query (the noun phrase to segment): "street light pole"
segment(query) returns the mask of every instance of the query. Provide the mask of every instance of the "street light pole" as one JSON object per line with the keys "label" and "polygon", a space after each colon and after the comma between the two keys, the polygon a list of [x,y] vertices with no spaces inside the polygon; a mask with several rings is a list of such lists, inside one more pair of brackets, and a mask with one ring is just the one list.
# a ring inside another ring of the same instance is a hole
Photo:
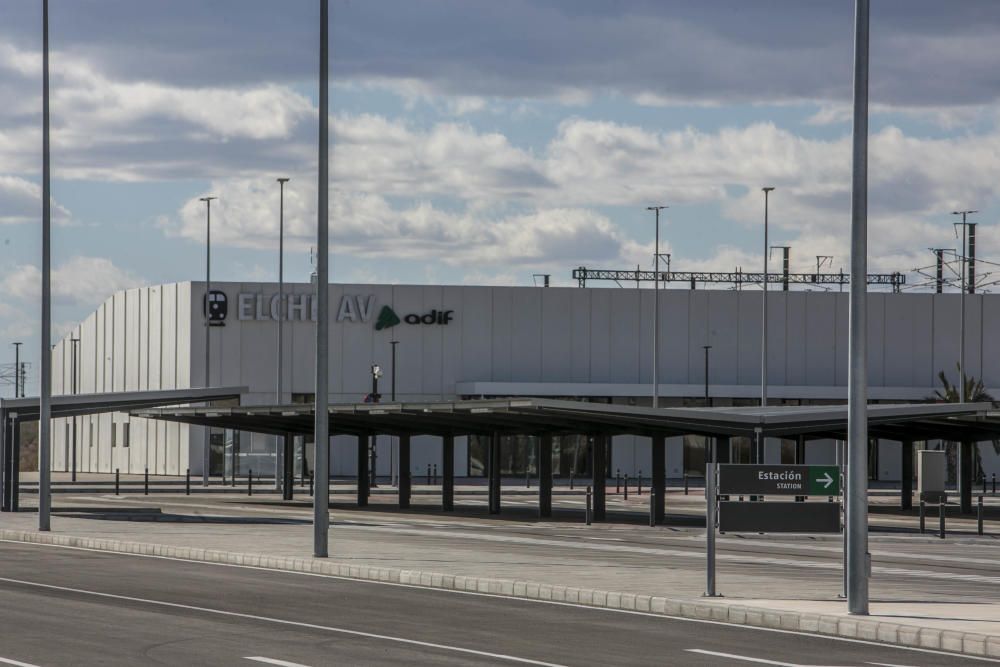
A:
{"label": "street light pole", "polygon": [[868,461],[866,312],[867,288],[867,183],[868,132],[869,30],[869,0],[856,0],[852,180],[851,259],[850,273],[848,421],[846,563],[848,613],[856,615],[868,615],[869,609],[870,555],[868,551]]}
{"label": "street light pole", "polygon": [[49,91],[49,37],[48,0],[43,0],[43,115],[42,234],[42,288],[40,390],[39,415],[39,438],[38,442],[39,460],[38,517],[40,531],[49,531],[51,502],[50,488],[51,480],[51,281],[50,138]]}
{"label": "street light pole", "polygon": [[[210,246],[210,221],[211,201],[217,199],[214,195],[199,198],[206,203],[206,283],[204,301],[205,335],[205,388],[210,387],[210,343],[211,318]],[[205,426],[205,437],[203,453],[203,485],[207,486],[209,482],[210,452],[211,440],[211,430],[210,426]]]}
{"label": "street light pole", "polygon": [[663,205],[647,206],[647,210],[655,211],[655,236],[654,259],[654,322],[652,362],[653,368],[652,376],[653,388],[652,408],[659,408],[658,354],[659,342],[659,282],[659,263],[660,255],[659,248],[660,228],[659,223],[661,210],[669,207]]}
{"label": "street light pole", "polygon": [[965,351],[966,300],[966,294],[967,290],[966,279],[967,235],[968,225],[966,218],[967,214],[977,213],[977,210],[965,210],[961,211],[954,211],[952,215],[962,215],[962,251],[960,259],[960,281],[961,286],[960,309],[960,343],[959,366],[959,377],[960,389],[959,393],[960,403],[967,402]]}
{"label": "street light pole", "polygon": [[328,78],[329,0],[320,0],[320,14],[318,172],[316,293],[317,303],[315,407],[314,437],[315,447],[315,481],[313,517],[314,533],[314,557],[328,557],[329,511],[329,385],[329,289],[328,268],[329,246],[329,196]]}
{"label": "street light pole", "polygon": [[709,406],[710,397],[709,396],[709,352],[713,347],[710,345],[703,345],[704,353],[704,391],[705,405]]}
{"label": "street light pole", "polygon": [[[279,252],[278,281],[277,343],[276,366],[276,404],[281,405],[283,401],[282,383],[283,373],[283,326],[285,315],[283,284],[283,232],[284,186],[290,179],[286,177],[280,177],[276,179],[279,184]],[[275,436],[275,490],[280,490],[284,477],[283,473],[285,465],[292,465],[284,461],[284,436]]]}
{"label": "street light pole", "polygon": [[14,342],[15,350],[15,398],[20,397],[23,393],[23,389],[21,385],[22,381],[20,358],[19,354],[20,346],[24,343],[18,342]]}
{"label": "street light pole", "polygon": [[[764,257],[762,289],[762,330],[761,353],[761,395],[760,404],[762,408],[767,407],[768,367],[768,308],[767,304],[768,292],[768,262],[769,244],[768,233],[769,193],[775,189],[772,185],[761,188],[765,196],[764,225]],[[764,437],[762,432],[758,432],[757,442],[755,444],[755,462],[764,462]]]}
{"label": "street light pole", "polygon": [[[80,338],[71,338],[71,352],[72,394],[76,395],[78,392],[78,367],[79,361],[78,346],[80,342]],[[72,417],[71,476],[71,482],[77,482],[77,419],[75,415]]]}

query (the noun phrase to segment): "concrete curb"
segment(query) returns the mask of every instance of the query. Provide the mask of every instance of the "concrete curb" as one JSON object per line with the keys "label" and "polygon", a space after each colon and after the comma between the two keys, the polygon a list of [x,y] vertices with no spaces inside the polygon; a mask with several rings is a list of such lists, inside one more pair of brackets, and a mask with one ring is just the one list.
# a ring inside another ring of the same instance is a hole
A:
{"label": "concrete curb", "polygon": [[1000,636],[938,629],[848,616],[785,611],[717,601],[682,599],[571,587],[505,579],[446,574],[404,569],[359,565],[309,557],[295,558],[116,540],[6,529],[0,529],[0,540],[83,548],[120,553],[164,557],[195,561],[255,567],[292,572],[303,572],[451,590],[475,592],[533,600],[564,602],[603,608],[645,612],[663,615],[874,641],[890,644],[948,651],[970,655],[1000,658]]}

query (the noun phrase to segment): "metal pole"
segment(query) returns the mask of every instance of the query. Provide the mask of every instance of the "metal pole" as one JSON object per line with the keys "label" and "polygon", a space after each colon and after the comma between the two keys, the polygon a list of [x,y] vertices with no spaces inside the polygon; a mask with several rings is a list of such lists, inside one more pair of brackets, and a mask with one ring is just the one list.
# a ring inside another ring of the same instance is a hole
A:
{"label": "metal pole", "polygon": [[869,0],[856,0],[854,96],[850,303],[849,312],[848,467],[847,502],[847,586],[848,610],[850,614],[867,615],[869,611],[870,556],[868,552],[868,508],[867,489],[868,467],[866,311],[867,233],[867,163],[868,117],[869,31]]}
{"label": "metal pole", "polygon": [[[205,332],[205,388],[210,387],[210,353],[211,309],[210,296],[211,292],[210,269],[210,219],[211,201],[217,197],[211,196],[199,198],[206,203],[206,282],[204,302]],[[205,426],[205,437],[203,455],[203,469],[202,482],[204,486],[208,486],[209,480],[211,430],[210,426]]]}
{"label": "metal pole", "polygon": [[314,439],[315,443],[315,472],[317,476],[314,499],[314,557],[328,557],[329,509],[329,484],[328,387],[329,362],[328,265],[329,246],[328,193],[329,184],[328,159],[328,38],[329,27],[328,0],[320,0],[320,49],[318,178],[317,263],[317,301],[315,411]]}
{"label": "metal pole", "polygon": [[653,398],[652,405],[655,409],[659,407],[658,357],[659,337],[659,299],[658,295],[659,289],[659,261],[660,257],[659,246],[659,224],[660,210],[669,207],[660,205],[646,208],[655,212],[655,236],[654,259],[654,321],[652,362],[653,368],[652,378],[653,386]]}
{"label": "metal pole", "polygon": [[391,349],[391,401],[396,402],[396,347],[400,341],[394,340],[390,341]]}
{"label": "metal pole", "polygon": [[[277,344],[276,367],[276,404],[280,405],[283,401],[282,383],[283,375],[283,327],[285,316],[283,281],[283,234],[284,186],[290,179],[286,177],[280,177],[276,179],[279,184],[279,246]],[[275,436],[275,490],[281,490],[284,479],[284,436]]]}
{"label": "metal pole", "polygon": [[708,463],[706,467],[705,487],[706,509],[706,590],[705,597],[716,597],[716,537],[715,533],[716,521],[716,467],[714,463]]}
{"label": "metal pole", "polygon": [[983,518],[984,514],[983,497],[981,494],[978,499],[977,514],[977,531],[979,536],[983,535]]}
{"label": "metal pole", "polygon": [[960,342],[959,365],[959,381],[960,385],[959,394],[960,402],[964,404],[967,400],[965,349],[966,301],[967,284],[966,265],[968,231],[967,214],[979,212],[975,210],[964,210],[962,211],[954,211],[953,215],[962,215],[962,252],[960,258],[960,282],[961,286],[960,307]]}
{"label": "metal pole", "polygon": [[946,533],[945,526],[946,506],[944,502],[939,504],[939,535],[940,539],[945,539]]}
{"label": "metal pole", "polygon": [[[75,338],[71,338],[71,354],[72,394],[77,394],[78,390],[77,380],[78,378],[78,345],[81,339]],[[77,419],[74,415],[72,419],[71,473],[71,482],[77,482]]]}
{"label": "metal pole", "polygon": [[23,393],[21,383],[21,366],[19,356],[20,346],[23,344],[20,342],[14,342],[15,350],[15,398],[20,397]]}
{"label": "metal pole", "polygon": [[39,457],[38,518],[40,531],[49,531],[51,502],[50,490],[51,438],[51,276],[50,148],[49,97],[49,55],[48,0],[43,0],[43,140],[42,211],[42,286],[40,394],[39,431]]}
{"label": "metal pole", "polygon": [[712,347],[711,345],[704,345],[704,393],[705,405],[708,406],[710,398],[709,397],[709,352]]}
{"label": "metal pole", "polygon": [[[764,226],[764,261],[762,291],[762,331],[761,354],[761,395],[760,406],[767,407],[767,386],[768,382],[767,353],[768,349],[767,342],[768,321],[767,312],[768,272],[768,225],[769,193],[775,189],[774,187],[762,187],[765,197]],[[759,447],[762,451],[763,447],[761,443]],[[762,459],[761,452],[758,456]]]}

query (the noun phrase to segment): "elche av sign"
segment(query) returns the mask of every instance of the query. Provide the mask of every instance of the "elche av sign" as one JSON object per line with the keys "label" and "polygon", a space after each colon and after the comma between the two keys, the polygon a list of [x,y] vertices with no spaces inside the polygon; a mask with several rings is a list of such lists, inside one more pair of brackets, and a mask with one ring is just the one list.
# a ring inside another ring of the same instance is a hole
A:
{"label": "elche av sign", "polygon": [[[317,299],[311,294],[284,294],[284,313],[278,294],[246,293],[239,293],[237,299],[237,319],[241,321],[271,321],[279,319],[279,315],[283,315],[286,321],[317,321]],[[335,313],[335,322],[367,323],[371,321],[376,312],[377,300],[375,295],[342,295]],[[379,328],[388,328],[402,321],[408,324],[443,325],[449,324],[453,319],[454,311],[433,309],[425,313],[410,313],[398,317],[390,306],[384,305],[379,313]]]}

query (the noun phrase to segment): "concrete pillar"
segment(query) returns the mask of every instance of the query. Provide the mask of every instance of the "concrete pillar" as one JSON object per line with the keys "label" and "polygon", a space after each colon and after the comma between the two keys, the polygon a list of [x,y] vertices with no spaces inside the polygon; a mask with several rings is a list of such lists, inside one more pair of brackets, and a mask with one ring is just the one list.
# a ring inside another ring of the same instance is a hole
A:
{"label": "concrete pillar", "polygon": [[796,464],[805,464],[805,444],[806,440],[804,435],[799,435],[796,440],[795,461]]}
{"label": "concrete pillar", "polygon": [[489,514],[499,514],[501,506],[501,442],[499,433],[493,433],[490,438],[488,455],[489,461],[488,469],[489,497]]}
{"label": "concrete pillar", "polygon": [[900,508],[903,510],[908,510],[912,508],[913,477],[913,441],[905,440],[901,442],[901,487]]}
{"label": "concrete pillar", "polygon": [[591,455],[593,503],[592,520],[597,521],[604,521],[606,517],[606,460],[608,436],[596,434],[593,437],[593,443],[591,449]]}
{"label": "concrete pillar", "polygon": [[959,491],[961,510],[962,514],[972,514],[972,509],[973,460],[974,461],[973,451],[974,443],[968,441],[964,441],[959,444]]}
{"label": "concrete pillar", "polygon": [[716,453],[716,463],[731,463],[731,443],[730,436],[717,436],[715,449]]}
{"label": "concrete pillar", "polygon": [[538,486],[539,492],[539,518],[549,518],[552,514],[552,445],[553,439],[551,435],[540,435],[539,442],[538,472],[539,478]]}
{"label": "concrete pillar", "polygon": [[368,505],[369,492],[369,480],[367,450],[368,450],[368,438],[365,434],[356,436],[357,444],[357,507],[365,507]]}
{"label": "concrete pillar", "polygon": [[660,434],[652,436],[651,451],[651,481],[652,487],[651,491],[654,495],[654,520],[656,524],[662,523],[665,518],[666,459],[665,450],[665,436]]}
{"label": "concrete pillar", "polygon": [[410,435],[400,435],[398,445],[398,464],[399,468],[398,491],[398,505],[400,509],[407,509],[410,507],[411,493],[411,476]]}
{"label": "concrete pillar", "polygon": [[294,475],[294,439],[295,437],[293,433],[286,433],[282,438],[283,457],[282,458],[282,496],[283,500],[293,500]]}
{"label": "concrete pillar", "polygon": [[442,507],[443,511],[454,511],[454,435],[447,435],[442,437]]}
{"label": "concrete pillar", "polygon": [[9,450],[11,457],[11,461],[10,466],[11,470],[10,493],[10,511],[15,512],[19,512],[19,496],[20,474],[19,466],[21,449],[20,442],[20,421],[16,419],[10,419],[11,439],[12,445]]}

